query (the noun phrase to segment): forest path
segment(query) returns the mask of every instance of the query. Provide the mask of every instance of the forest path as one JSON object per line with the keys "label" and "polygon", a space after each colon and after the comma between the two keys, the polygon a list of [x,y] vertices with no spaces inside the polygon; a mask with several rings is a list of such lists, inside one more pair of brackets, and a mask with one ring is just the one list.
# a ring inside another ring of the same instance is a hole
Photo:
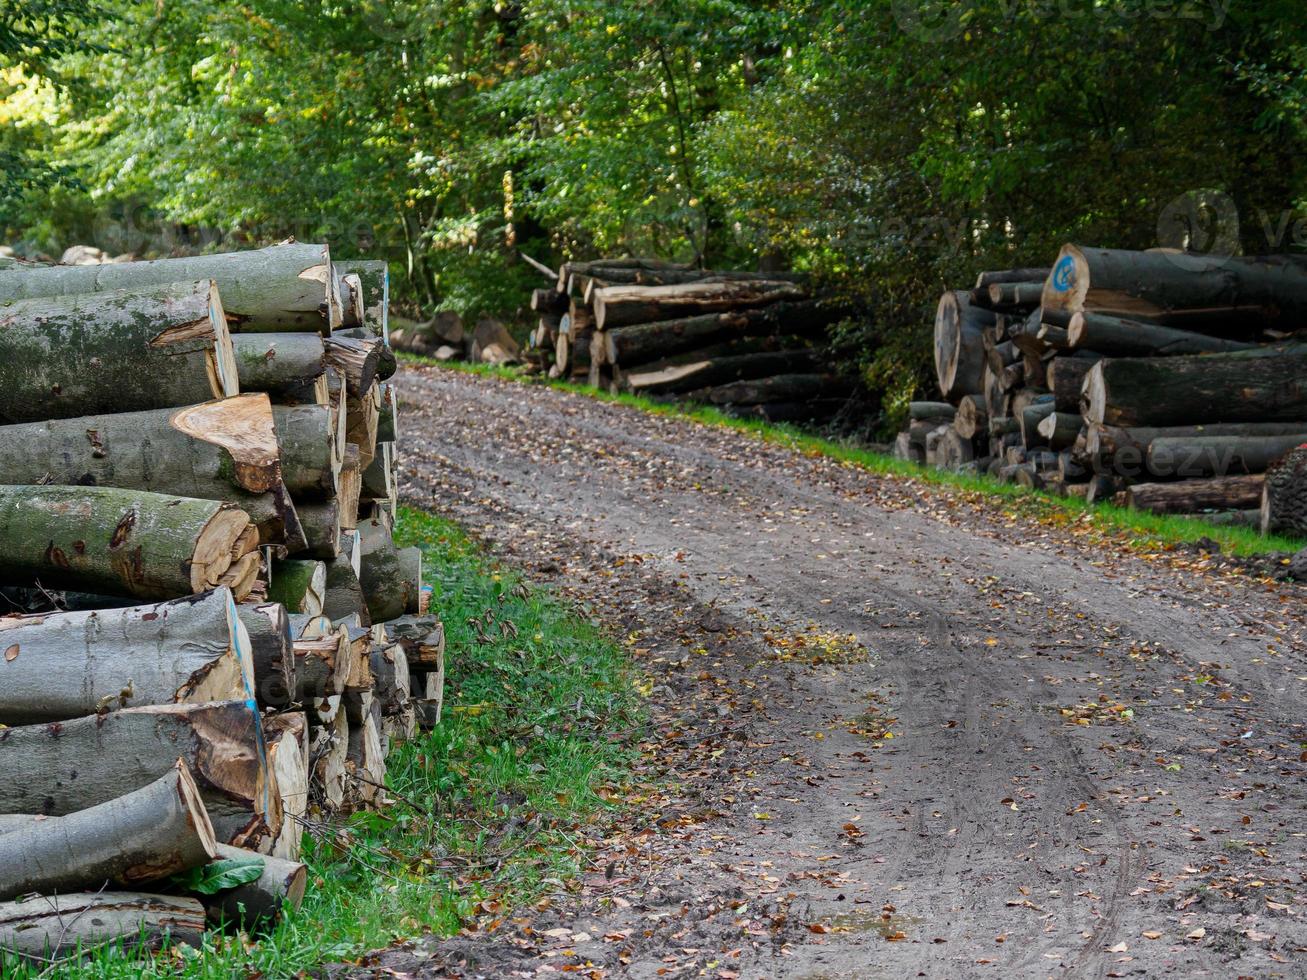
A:
{"label": "forest path", "polygon": [[511,562],[589,607],[632,645],[650,692],[651,730],[643,748],[673,790],[644,804],[605,841],[580,891],[513,919],[494,933],[434,944],[407,968],[426,975],[486,976],[781,977],[1296,976],[1306,947],[1307,637],[1303,591],[1202,570],[1196,555],[1117,556],[1089,531],[1016,517],[962,494],[883,476],[711,427],[544,388],[423,367],[401,375],[405,500],[459,520]]}

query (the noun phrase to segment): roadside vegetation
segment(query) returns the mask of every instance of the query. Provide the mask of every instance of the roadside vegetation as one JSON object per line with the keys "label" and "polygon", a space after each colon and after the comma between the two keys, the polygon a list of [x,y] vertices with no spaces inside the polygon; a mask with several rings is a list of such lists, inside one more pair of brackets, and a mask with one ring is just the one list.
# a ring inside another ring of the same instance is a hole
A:
{"label": "roadside vegetation", "polygon": [[1240,557],[1301,551],[1303,542],[1276,535],[1263,536],[1252,528],[1212,524],[1200,518],[1152,514],[1104,503],[1091,504],[1001,482],[993,478],[942,471],[892,457],[851,440],[822,436],[793,425],[736,418],[709,406],[662,402],[632,394],[614,394],[584,385],[527,374],[519,368],[436,361],[411,355],[403,355],[408,362],[524,383],[541,384],[604,401],[626,405],[652,414],[685,418],[706,425],[729,428],[749,434],[758,439],[806,453],[824,456],[881,475],[890,475],[991,498],[1024,515],[1061,522],[1084,522],[1087,527],[1120,536],[1129,546],[1142,551],[1154,551],[1188,543],[1215,542],[1224,553]]}
{"label": "roadside vegetation", "polygon": [[382,813],[359,813],[336,825],[315,825],[307,861],[310,881],[302,908],[264,937],[209,935],[204,948],[176,947],[144,961],[101,951],[86,962],[5,971],[16,980],[44,977],[287,977],[331,963],[353,961],[368,951],[429,933],[445,936],[492,923],[499,913],[566,891],[584,865],[591,825],[605,817],[607,788],[621,783],[634,754],[623,734],[638,728],[639,715],[624,650],[568,605],[522,582],[518,575],[489,561],[458,525],[407,507],[400,512],[397,542],[422,546],[427,580],[445,625],[448,644],[445,711],[441,726],[392,752],[386,784],[395,802]]}

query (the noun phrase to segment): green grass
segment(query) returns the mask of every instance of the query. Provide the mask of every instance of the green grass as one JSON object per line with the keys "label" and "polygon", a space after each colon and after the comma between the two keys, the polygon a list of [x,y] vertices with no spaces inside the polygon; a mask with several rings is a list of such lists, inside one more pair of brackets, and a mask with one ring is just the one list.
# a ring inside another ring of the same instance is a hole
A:
{"label": "green grass", "polygon": [[879,475],[898,477],[992,498],[1012,510],[1037,519],[1051,519],[1058,522],[1080,521],[1098,531],[1120,534],[1132,547],[1149,551],[1206,538],[1218,543],[1224,553],[1244,556],[1278,552],[1296,552],[1305,542],[1275,535],[1264,536],[1252,528],[1214,524],[1197,517],[1152,514],[1103,503],[1090,504],[1075,498],[1065,498],[1004,483],[988,476],[945,472],[874,452],[856,444],[822,437],[789,425],[732,417],[712,407],[659,402],[635,394],[614,394],[575,383],[525,374],[519,369],[439,361],[402,354],[404,360],[448,370],[527,383],[541,384],[600,400],[626,405],[656,415],[681,417],[708,426],[731,428],[772,444],[784,446],[806,454],[825,456]]}
{"label": "green grass", "polygon": [[[211,933],[205,949],[176,948],[147,961],[101,951],[85,964],[56,966],[45,976],[174,977],[288,976],[428,932],[449,936],[488,909],[517,906],[567,888],[582,867],[588,828],[609,809],[600,793],[623,781],[635,752],[629,734],[641,724],[624,650],[565,604],[523,584],[512,571],[488,564],[472,541],[456,525],[413,509],[402,509],[396,536],[401,545],[418,544],[424,551],[426,578],[447,629],[445,717],[438,729],[392,751],[387,781],[397,801],[382,814],[355,814],[310,849],[308,889],[302,908],[260,941]],[[42,971],[33,969],[4,975],[32,979]],[[480,633],[467,622],[473,617],[481,620]]]}

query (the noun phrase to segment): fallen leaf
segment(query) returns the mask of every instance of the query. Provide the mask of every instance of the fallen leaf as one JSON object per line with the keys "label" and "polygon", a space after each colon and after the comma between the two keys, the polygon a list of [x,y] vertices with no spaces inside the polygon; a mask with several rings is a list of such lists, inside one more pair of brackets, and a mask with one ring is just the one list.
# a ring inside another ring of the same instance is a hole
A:
{"label": "fallen leaf", "polygon": [[1142,932],[1143,937],[1151,940],[1155,940],[1161,938],[1162,934],[1161,932],[1152,930]]}
{"label": "fallen leaf", "polygon": [[20,648],[19,644],[16,643],[11,645],[5,650],[4,656],[5,662],[11,662],[19,656]]}
{"label": "fallen leaf", "polygon": [[1186,935],[1186,939],[1193,940],[1199,940],[1205,937],[1206,931],[1204,927],[1200,927],[1193,930]]}
{"label": "fallen leaf", "polygon": [[1128,945],[1126,942],[1122,941],[1108,948],[1108,952],[1123,953],[1128,951]]}

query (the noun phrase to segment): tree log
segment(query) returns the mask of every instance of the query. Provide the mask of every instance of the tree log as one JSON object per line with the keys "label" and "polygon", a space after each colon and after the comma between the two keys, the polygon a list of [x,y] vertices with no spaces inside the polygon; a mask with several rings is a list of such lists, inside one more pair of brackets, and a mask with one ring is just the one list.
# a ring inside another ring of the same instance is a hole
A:
{"label": "tree log", "polygon": [[941,392],[948,401],[956,401],[964,395],[983,393],[983,373],[985,365],[984,331],[994,325],[994,314],[972,304],[967,293],[963,291],[950,291],[943,294],[937,308],[934,327],[934,350],[936,374]]}
{"label": "tree log", "polygon": [[[310,746],[310,793],[313,804],[329,813],[337,810],[344,805],[346,781],[346,759],[348,750],[349,728],[347,717],[343,710],[337,710],[331,720],[322,723],[315,731]],[[336,705],[339,709],[339,695]]]}
{"label": "tree log", "polygon": [[408,615],[386,622],[387,633],[391,640],[403,646],[410,669],[417,670],[443,670],[445,647],[445,634],[443,624],[437,615]]}
{"label": "tree log", "polygon": [[1041,267],[1023,267],[1014,269],[982,272],[978,275],[975,285],[975,289],[986,289],[991,285],[998,283],[1016,283],[1043,282],[1051,272],[1051,268]]}
{"label": "tree log", "polygon": [[220,844],[217,849],[219,859],[235,859],[256,857],[263,862],[263,872],[256,881],[218,892],[215,896],[202,896],[209,921],[218,924],[231,924],[247,930],[267,929],[277,922],[286,906],[298,909],[302,901],[307,881],[307,868],[303,863],[268,855],[257,855],[247,850]]}
{"label": "tree log", "polygon": [[260,249],[149,261],[82,266],[57,266],[0,272],[0,305],[32,297],[48,297],[136,288],[213,279],[222,295],[227,318],[236,332],[303,330],[318,330],[325,334],[340,326],[342,313],[337,280],[332,274],[326,245],[288,243]]}
{"label": "tree log", "polygon": [[850,387],[845,380],[829,374],[784,374],[755,380],[735,382],[692,392],[690,398],[720,405],[753,405],[784,402],[799,402],[822,398],[829,398],[837,394],[846,393]]}
{"label": "tree log", "polygon": [[1274,436],[1209,435],[1184,438],[1163,437],[1153,439],[1147,446],[1147,470],[1155,476],[1192,478],[1263,473],[1278,459],[1307,441],[1307,422],[1296,433]]}
{"label": "tree log", "polygon": [[1097,363],[1085,377],[1082,405],[1087,422],[1121,426],[1159,426],[1214,422],[1267,422],[1307,420],[1307,346],[1284,346],[1229,353],[1181,357],[1134,359],[1108,359]]}
{"label": "tree log", "polygon": [[309,796],[309,728],[306,712],[286,712],[266,718],[264,729],[269,767],[275,775],[283,813],[282,828],[271,849],[272,856],[298,862],[301,854],[304,829],[303,819],[307,812]]}
{"label": "tree log", "polygon": [[949,419],[955,418],[956,407],[946,402],[914,401],[909,403],[909,418],[914,421],[934,418]]}
{"label": "tree log", "polygon": [[377,377],[384,346],[379,339],[362,340],[339,336],[331,336],[324,341],[325,359],[327,365],[339,371],[345,382],[348,393],[357,396],[369,390]]}
{"label": "tree log", "polygon": [[821,301],[781,302],[766,307],[649,323],[606,331],[607,361],[629,371],[634,366],[702,348],[731,339],[794,336],[806,337],[821,334],[827,326],[842,319],[848,311],[839,305]]}
{"label": "tree log", "polygon": [[1049,361],[1046,371],[1048,388],[1054,393],[1056,412],[1079,414],[1080,402],[1084,378],[1099,358],[1073,356],[1058,356]]}
{"label": "tree log", "polygon": [[1186,480],[1170,483],[1137,484],[1126,489],[1125,502],[1128,507],[1163,514],[1177,514],[1196,513],[1207,510],[1243,510],[1260,506],[1264,481],[1264,474],[1243,476],[1233,476],[1214,479]]}
{"label": "tree log", "polygon": [[240,602],[253,584],[243,579],[245,557],[253,554],[257,569],[258,535],[245,513],[228,504],[111,488],[54,486],[0,487],[0,539],[7,545],[0,557],[0,579],[19,584],[39,579],[44,586],[150,599],[174,598],[229,584]]}
{"label": "tree log", "polygon": [[1301,446],[1292,450],[1270,467],[1265,477],[1264,490],[1260,501],[1259,522],[1262,533],[1286,534],[1307,539],[1307,446]]}
{"label": "tree log", "polygon": [[326,567],[321,561],[299,560],[282,560],[272,562],[266,596],[270,602],[283,604],[289,612],[315,616],[321,615],[325,593]]}
{"label": "tree log", "polygon": [[201,946],[205,928],[205,908],[195,899],[128,892],[98,892],[48,896],[32,896],[0,904],[0,966],[15,958],[46,962],[74,955],[86,955],[98,948],[120,942],[128,948],[158,949],[167,942]]}
{"label": "tree log", "polygon": [[295,332],[287,333],[237,334],[231,338],[241,391],[263,392],[278,395],[292,394],[313,386],[323,374],[326,366],[325,349],[322,337],[313,333]]}
{"label": "tree log", "polygon": [[1221,436],[1231,436],[1257,438],[1285,435],[1307,430],[1307,426],[1302,422],[1285,422],[1281,423],[1222,423],[1188,426],[1146,427],[1127,428],[1112,426],[1090,425],[1087,430],[1086,455],[1110,459],[1122,451],[1131,454],[1136,463],[1143,461],[1152,442],[1157,439],[1185,439]]}
{"label": "tree log", "polygon": [[249,637],[228,589],[220,588],[209,593],[165,603],[123,609],[34,615],[0,618],[0,645],[5,651],[0,663],[0,724],[22,725],[76,718],[119,707],[248,698],[255,690],[256,678]]}
{"label": "tree log", "polygon": [[419,727],[429,730],[438,726],[441,720],[443,703],[444,672],[443,663],[440,670],[414,674],[411,682],[415,696],[412,702],[416,712]]}
{"label": "tree log", "polygon": [[1060,452],[1074,444],[1082,428],[1082,419],[1080,415],[1053,411],[1038,423],[1038,433],[1049,447],[1056,452]]}
{"label": "tree log", "polygon": [[367,606],[360,581],[361,559],[360,533],[358,529],[341,533],[341,552],[337,557],[326,562],[327,570],[326,595],[323,608],[324,614],[334,620],[339,620],[354,614],[367,615]]}
{"label": "tree log", "polygon": [[737,280],[721,282],[702,282],[663,286],[616,286],[594,291],[592,306],[596,329],[602,331],[609,328],[749,308],[786,300],[795,301],[807,298],[805,289],[791,282],[764,280]]}
{"label": "tree log", "polygon": [[179,409],[165,409],[0,426],[0,483],[12,485],[55,484],[113,487],[228,502],[246,512],[259,530],[261,543],[283,543],[300,540],[298,517],[281,480],[279,454],[271,407],[265,394],[249,394]]}
{"label": "tree log", "polygon": [[350,667],[350,647],[348,627],[343,624],[316,637],[303,636],[293,641],[295,661],[295,700],[302,704],[309,704],[319,699],[339,694],[345,690]]}
{"label": "tree log", "polygon": [[983,395],[967,395],[960,399],[954,420],[954,428],[963,439],[971,440],[988,431],[988,414]]}
{"label": "tree log", "polygon": [[648,394],[664,394],[677,393],[739,381],[764,378],[776,375],[814,372],[823,369],[822,358],[812,349],[734,355],[709,359],[652,372],[632,372],[625,375],[626,387],[630,390]]}
{"label": "tree log", "polygon": [[305,547],[296,557],[329,561],[338,554],[343,520],[340,508],[339,498],[310,503],[301,501],[296,506],[304,534]]}
{"label": "tree log", "polygon": [[346,757],[347,797],[366,803],[375,801],[383,788],[386,772],[386,754],[381,741],[381,721],[379,711],[371,692],[346,693],[343,700],[349,722],[349,731]]}
{"label": "tree log", "polygon": [[398,394],[395,384],[384,384],[381,389],[381,404],[378,421],[377,432],[377,439],[379,443],[395,442],[397,438]]}
{"label": "tree log", "polygon": [[34,891],[46,894],[98,888],[107,884],[126,889],[165,878],[212,860],[217,846],[213,829],[193,778],[180,760],[167,773],[140,788],[100,804],[61,817],[9,816],[0,821],[0,898],[5,900]]}
{"label": "tree log", "polygon": [[1259,346],[1252,343],[1215,337],[1167,326],[1095,313],[1077,312],[1072,316],[1067,334],[1070,347],[1094,350],[1111,357],[1162,357],[1248,350]]}
{"label": "tree log", "polygon": [[283,708],[289,705],[295,687],[294,672],[295,665],[289,619],[285,607],[276,601],[258,604],[237,605],[237,613],[249,636],[250,656],[253,665],[255,694],[260,705]]}
{"label": "tree log", "polygon": [[281,449],[281,472],[284,485],[292,495],[310,500],[335,497],[344,447],[344,420],[327,405],[278,406],[272,408],[276,435]]}
{"label": "tree log", "polygon": [[1236,257],[1208,256],[1170,252],[1136,252],[1065,245],[1043,290],[1042,303],[1046,308],[1083,312],[1098,312],[1129,318],[1160,319],[1177,311],[1196,310],[1204,311],[1223,310],[1251,312],[1266,326],[1296,329],[1307,321],[1307,266],[1288,256]]}
{"label": "tree log", "polygon": [[365,469],[370,466],[376,453],[377,437],[381,404],[380,389],[375,384],[359,397],[349,396],[346,401],[347,417],[345,435],[345,440],[358,446],[360,454],[360,465]]}
{"label": "tree log", "polygon": [[347,443],[338,483],[339,488],[337,502],[341,531],[354,530],[358,525],[360,500],[362,488],[362,477],[358,447]]}
{"label": "tree log", "polygon": [[991,309],[1006,308],[1010,309],[1023,308],[1032,308],[1040,305],[1043,288],[1043,281],[1021,282],[991,283],[986,289],[988,304]]}
{"label": "tree log", "polygon": [[11,423],[188,405],[239,393],[238,372],[219,297],[211,282],[176,283],[140,292],[117,292],[22,300],[0,307],[0,421]]}
{"label": "tree log", "polygon": [[[257,712],[244,700],[129,708],[58,723],[8,728],[0,742],[0,812],[62,816],[106,802],[161,777],[182,757],[200,789],[218,840],[258,849],[272,841],[281,825],[281,810],[275,784],[268,771]],[[97,760],[112,760],[112,764],[98,764]]]}
{"label": "tree log", "polygon": [[371,622],[382,622],[404,616],[417,601],[414,584],[409,577],[412,571],[411,564],[402,561],[394,545],[389,526],[385,522],[374,519],[360,523],[360,568],[359,579]]}
{"label": "tree log", "polygon": [[357,275],[360,283],[363,312],[362,330],[368,335],[380,338],[388,349],[390,345],[388,324],[389,306],[389,284],[388,263],[384,260],[367,260],[358,259],[334,263],[337,272]]}
{"label": "tree log", "polygon": [[393,443],[378,443],[372,463],[361,472],[360,499],[364,501],[381,501],[393,507],[397,504],[397,490],[394,478]]}

